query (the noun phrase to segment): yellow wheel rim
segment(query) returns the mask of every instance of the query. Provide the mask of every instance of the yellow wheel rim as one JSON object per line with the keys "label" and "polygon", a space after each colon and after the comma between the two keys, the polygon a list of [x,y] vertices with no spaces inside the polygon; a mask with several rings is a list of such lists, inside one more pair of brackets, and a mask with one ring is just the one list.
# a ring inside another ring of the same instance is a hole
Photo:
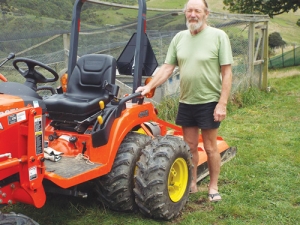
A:
{"label": "yellow wheel rim", "polygon": [[141,134],[145,134],[146,136],[146,133],[143,128],[139,128],[136,132]]}
{"label": "yellow wheel rim", "polygon": [[184,194],[186,190],[188,181],[188,167],[186,161],[182,158],[177,158],[171,167],[169,172],[168,181],[168,191],[170,199],[174,202],[176,202],[180,201]]}

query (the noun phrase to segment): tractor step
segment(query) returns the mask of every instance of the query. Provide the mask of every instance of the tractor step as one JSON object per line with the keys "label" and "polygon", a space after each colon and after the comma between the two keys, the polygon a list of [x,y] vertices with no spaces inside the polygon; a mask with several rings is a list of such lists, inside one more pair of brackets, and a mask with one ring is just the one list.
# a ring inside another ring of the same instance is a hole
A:
{"label": "tractor step", "polygon": [[[233,158],[234,158],[237,152],[237,148],[235,147],[231,147],[227,149],[220,153],[221,155],[221,166],[225,163],[229,161]],[[207,176],[209,175],[207,160],[206,162],[202,164],[197,167],[197,182],[201,181],[203,179]]]}
{"label": "tractor step", "polygon": [[55,162],[48,160],[45,161],[46,173],[50,173],[52,172],[61,177],[68,179],[75,176],[89,171],[92,169],[103,166],[103,164],[96,163],[92,163],[86,160],[75,158],[77,157],[65,157],[63,156],[59,161]]}

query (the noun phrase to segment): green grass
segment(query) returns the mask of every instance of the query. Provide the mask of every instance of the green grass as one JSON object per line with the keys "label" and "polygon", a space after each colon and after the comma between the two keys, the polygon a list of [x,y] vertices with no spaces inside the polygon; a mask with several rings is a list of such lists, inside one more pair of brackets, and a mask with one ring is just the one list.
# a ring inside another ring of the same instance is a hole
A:
{"label": "green grass", "polygon": [[221,167],[220,184],[219,190],[222,194],[223,201],[213,205],[207,201],[207,195],[206,186],[209,181],[207,177],[198,184],[201,192],[191,195],[189,201],[180,217],[168,222],[164,221],[156,221],[145,217],[138,213],[122,213],[111,211],[105,208],[96,199],[92,192],[88,199],[81,199],[58,195],[48,195],[45,206],[40,209],[36,209],[32,206],[19,203],[19,204],[2,208],[2,212],[12,211],[30,216],[42,225],[55,225],[61,224],[70,225],[101,224],[105,225],[138,224],[155,224],[190,224],[214,224],[218,225],[237,224],[298,224],[300,220],[300,166],[299,148],[300,144],[300,117],[299,113],[300,99],[299,85],[300,81],[300,70],[298,75],[270,79],[269,84],[271,91],[267,93],[249,89],[249,91],[240,94],[240,101],[242,105],[232,103],[227,119],[222,123],[219,133],[231,146],[236,146],[238,150],[236,157]]}
{"label": "green grass", "polygon": [[183,9],[185,4],[188,1],[184,0],[176,0],[178,1],[170,0],[150,0],[146,2],[147,6],[147,7],[152,8],[157,8],[174,9]]}

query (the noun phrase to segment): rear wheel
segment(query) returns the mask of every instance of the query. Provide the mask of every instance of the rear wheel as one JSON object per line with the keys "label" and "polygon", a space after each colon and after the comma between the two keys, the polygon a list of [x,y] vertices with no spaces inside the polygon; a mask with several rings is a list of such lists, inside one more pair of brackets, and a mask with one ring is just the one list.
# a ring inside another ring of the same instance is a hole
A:
{"label": "rear wheel", "polygon": [[96,191],[99,197],[98,199],[102,202],[109,208],[113,210],[120,211],[133,211],[137,209],[137,205],[136,205],[133,191],[134,185],[134,176],[136,167],[136,163],[140,156],[141,151],[144,147],[151,139],[149,136],[132,132],[127,135],[121,144],[117,153],[113,166],[111,170],[107,175],[97,178],[95,183],[96,185]]}
{"label": "rear wheel", "polygon": [[134,191],[136,198],[136,202],[143,214],[153,218],[169,220],[177,216],[183,208],[187,201],[191,182],[192,168],[193,166],[190,151],[188,146],[181,138],[173,136],[164,136],[155,139],[143,149],[139,162],[137,163],[136,184]]}

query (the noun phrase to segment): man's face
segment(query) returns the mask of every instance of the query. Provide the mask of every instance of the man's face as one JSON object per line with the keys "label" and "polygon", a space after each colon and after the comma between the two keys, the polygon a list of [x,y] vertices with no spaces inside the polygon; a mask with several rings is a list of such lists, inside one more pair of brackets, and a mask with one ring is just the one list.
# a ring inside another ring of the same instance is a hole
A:
{"label": "man's face", "polygon": [[199,0],[191,0],[187,3],[187,7],[185,12],[186,20],[186,24],[189,30],[191,31],[195,31],[199,29],[203,24],[205,22],[208,15],[208,11],[207,11],[205,6],[203,2]]}

